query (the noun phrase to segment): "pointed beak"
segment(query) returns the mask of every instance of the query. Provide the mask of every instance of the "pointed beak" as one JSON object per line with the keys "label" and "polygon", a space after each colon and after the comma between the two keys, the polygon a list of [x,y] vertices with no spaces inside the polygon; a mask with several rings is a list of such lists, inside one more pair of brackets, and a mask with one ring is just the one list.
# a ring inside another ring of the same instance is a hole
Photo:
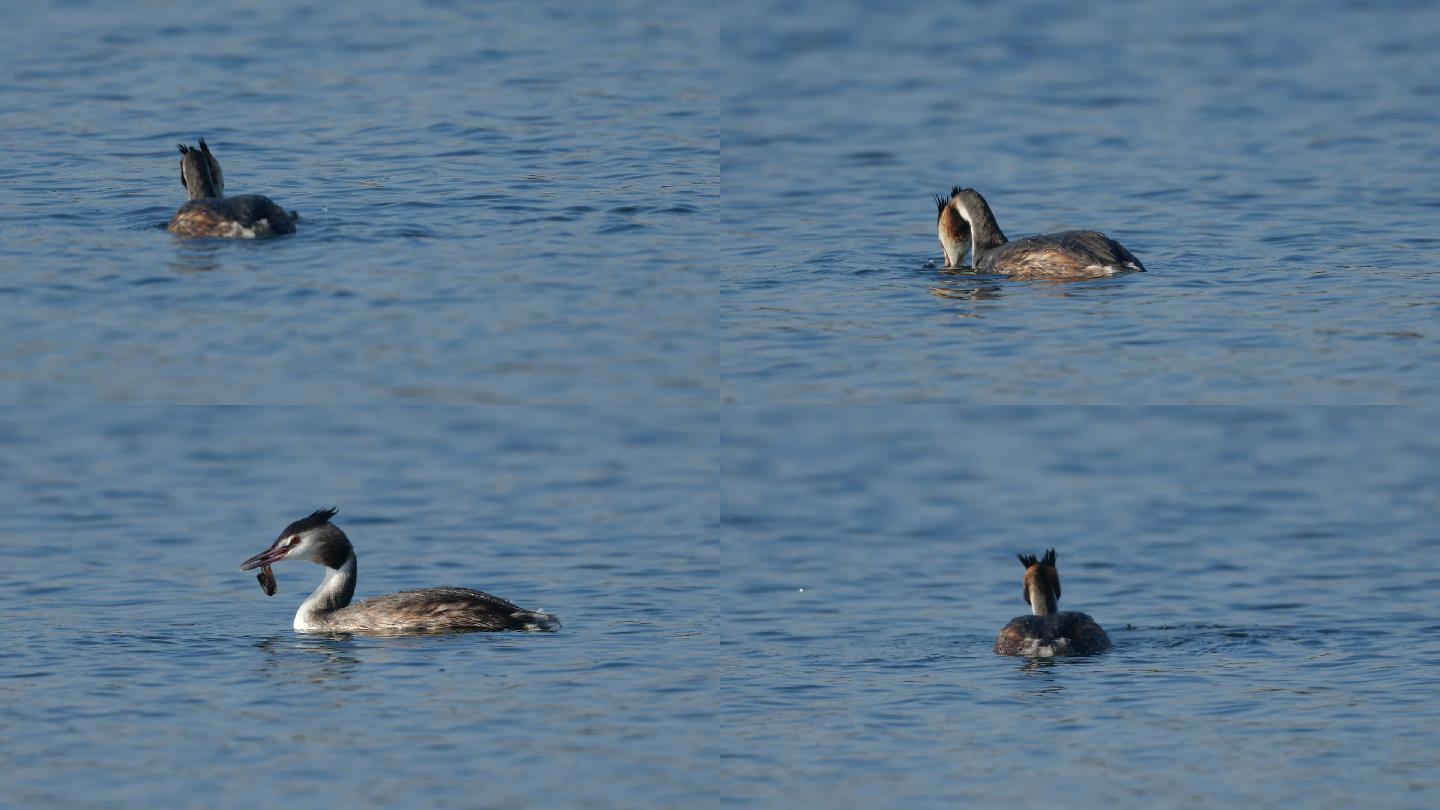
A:
{"label": "pointed beak", "polygon": [[289,551],[289,547],[272,547],[246,560],[241,566],[241,571],[248,571],[259,567],[271,565],[284,559]]}

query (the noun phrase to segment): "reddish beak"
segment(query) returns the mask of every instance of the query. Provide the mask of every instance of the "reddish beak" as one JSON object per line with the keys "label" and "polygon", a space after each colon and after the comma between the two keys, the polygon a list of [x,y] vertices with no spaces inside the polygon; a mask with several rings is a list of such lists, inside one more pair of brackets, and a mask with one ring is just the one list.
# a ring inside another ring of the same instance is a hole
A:
{"label": "reddish beak", "polygon": [[289,547],[277,547],[272,547],[246,560],[241,566],[242,572],[273,564],[285,558],[289,551]]}

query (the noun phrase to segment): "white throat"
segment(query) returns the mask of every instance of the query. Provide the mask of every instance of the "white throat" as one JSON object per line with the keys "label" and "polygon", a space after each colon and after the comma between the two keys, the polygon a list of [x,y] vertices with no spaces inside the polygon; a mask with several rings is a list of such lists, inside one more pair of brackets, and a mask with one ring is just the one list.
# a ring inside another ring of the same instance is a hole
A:
{"label": "white throat", "polygon": [[971,217],[965,205],[957,200],[952,202],[959,216],[969,225],[973,225]]}
{"label": "white throat", "polygon": [[294,630],[313,630],[322,628],[328,615],[333,612],[348,605],[353,595],[357,574],[357,560],[353,551],[339,569],[325,568],[324,578],[318,587],[300,606],[294,618],[293,624]]}
{"label": "white throat", "polygon": [[1043,616],[1058,612],[1058,600],[1053,605],[1046,589],[1036,581],[1029,587],[1030,602],[1033,615]]}
{"label": "white throat", "polygon": [[972,267],[976,263],[977,259],[974,254],[974,247],[976,236],[974,225],[968,211],[963,204],[957,201],[952,202],[958,216],[964,221],[970,239],[960,247],[963,247],[953,264],[958,267],[968,252],[971,256]]}

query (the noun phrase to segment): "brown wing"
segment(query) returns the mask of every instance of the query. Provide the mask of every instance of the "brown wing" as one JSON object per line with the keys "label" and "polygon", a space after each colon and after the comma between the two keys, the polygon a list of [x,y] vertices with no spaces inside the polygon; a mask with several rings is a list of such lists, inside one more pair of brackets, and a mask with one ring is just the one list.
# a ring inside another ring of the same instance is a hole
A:
{"label": "brown wing", "polygon": [[1034,641],[1044,637],[1046,629],[1041,617],[1027,615],[1014,618],[1001,630],[994,646],[994,653],[1002,655],[1022,655],[1027,654]]}
{"label": "brown wing", "polygon": [[[168,227],[171,232],[185,237],[233,236],[232,227],[237,225],[249,229],[254,229],[257,236],[292,233],[296,230],[293,217],[263,195],[241,195],[228,198],[206,198],[189,201],[178,210]],[[257,227],[261,220],[265,221],[265,227]]]}
{"label": "brown wing", "polygon": [[1101,652],[1110,648],[1111,643],[1103,629],[1086,614],[1077,612],[1064,612],[1043,616],[1021,616],[1011,620],[1001,631],[994,647],[995,654],[1010,655],[1026,655],[1036,646],[1053,646],[1067,654],[1086,655]]}
{"label": "brown wing", "polygon": [[1067,231],[1019,239],[994,248],[986,255],[983,270],[1020,277],[1041,278],[1087,278],[1108,275],[1115,269],[1145,270],[1137,258],[1117,242],[1096,231]]}
{"label": "brown wing", "polygon": [[189,203],[183,206],[175,215],[167,228],[170,232],[183,236],[204,236],[212,234],[220,226],[221,218],[213,208],[201,205],[197,206],[194,202],[206,202],[202,200]]}
{"label": "brown wing", "polygon": [[1070,640],[1071,653],[1083,655],[1100,652],[1110,649],[1112,644],[1104,630],[1087,614],[1076,612],[1058,613],[1060,620],[1058,632]]}
{"label": "brown wing", "polygon": [[350,624],[412,630],[466,628],[480,630],[522,630],[536,625],[548,630],[554,619],[545,614],[525,610],[507,600],[479,591],[462,588],[433,588],[397,593],[371,598],[337,611],[331,618],[339,626]]}

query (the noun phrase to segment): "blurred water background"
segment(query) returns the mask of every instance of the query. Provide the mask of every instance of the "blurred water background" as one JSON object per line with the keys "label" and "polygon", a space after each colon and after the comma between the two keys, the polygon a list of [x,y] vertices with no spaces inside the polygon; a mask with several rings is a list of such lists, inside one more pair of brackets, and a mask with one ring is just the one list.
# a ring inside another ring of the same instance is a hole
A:
{"label": "blurred water background", "polygon": [[[272,403],[427,402],[703,402],[715,399],[715,289],[708,214],[719,194],[713,37],[681,7],[635,2],[588,5],[516,2],[391,4],[366,0],[338,5],[279,2],[220,4],[1,3],[0,60],[6,83],[0,104],[0,320],[7,356],[0,364],[0,400],[11,402]],[[264,242],[177,239],[162,229],[186,195],[179,182],[177,142],[193,143],[204,136],[222,164],[228,194],[263,192],[302,217],[297,235]]]}
{"label": "blurred water background", "polygon": [[[1240,403],[1381,403],[1434,401],[1440,395],[1437,276],[1440,246],[1440,7],[1431,2],[1100,2],[820,2],[779,0],[723,6],[724,81],[722,391],[729,402]],[[1152,272],[1077,285],[939,272],[933,197],[954,185],[972,186],[985,194],[1009,237],[1073,228],[1103,230],[1135,252]]]}
{"label": "blurred water background", "polygon": [[[9,807],[685,807],[720,790],[715,763],[715,527],[713,413],[626,410],[408,407],[332,409],[68,409],[4,413],[0,420],[0,644],[0,777]],[[409,637],[298,634],[290,628],[296,607],[322,579],[320,567],[303,562],[276,565],[279,593],[268,599],[240,562],[269,545],[287,522],[332,504],[360,559],[357,598],[442,584],[478,588],[560,617],[558,633],[487,633]]]}
{"label": "blurred water background", "polygon": [[[830,807],[1429,807],[1440,793],[1436,692],[1440,685],[1439,570],[1440,449],[1431,414],[1396,409],[912,408],[832,407],[820,419],[800,409],[737,408],[726,414],[722,494],[721,718],[726,737],[725,786],[739,807]],[[996,633],[1011,617],[1026,613],[1016,553],[1039,553],[1058,549],[1063,609],[1086,611],[1106,629],[1116,647],[1100,657],[1030,660],[992,655]]]}

